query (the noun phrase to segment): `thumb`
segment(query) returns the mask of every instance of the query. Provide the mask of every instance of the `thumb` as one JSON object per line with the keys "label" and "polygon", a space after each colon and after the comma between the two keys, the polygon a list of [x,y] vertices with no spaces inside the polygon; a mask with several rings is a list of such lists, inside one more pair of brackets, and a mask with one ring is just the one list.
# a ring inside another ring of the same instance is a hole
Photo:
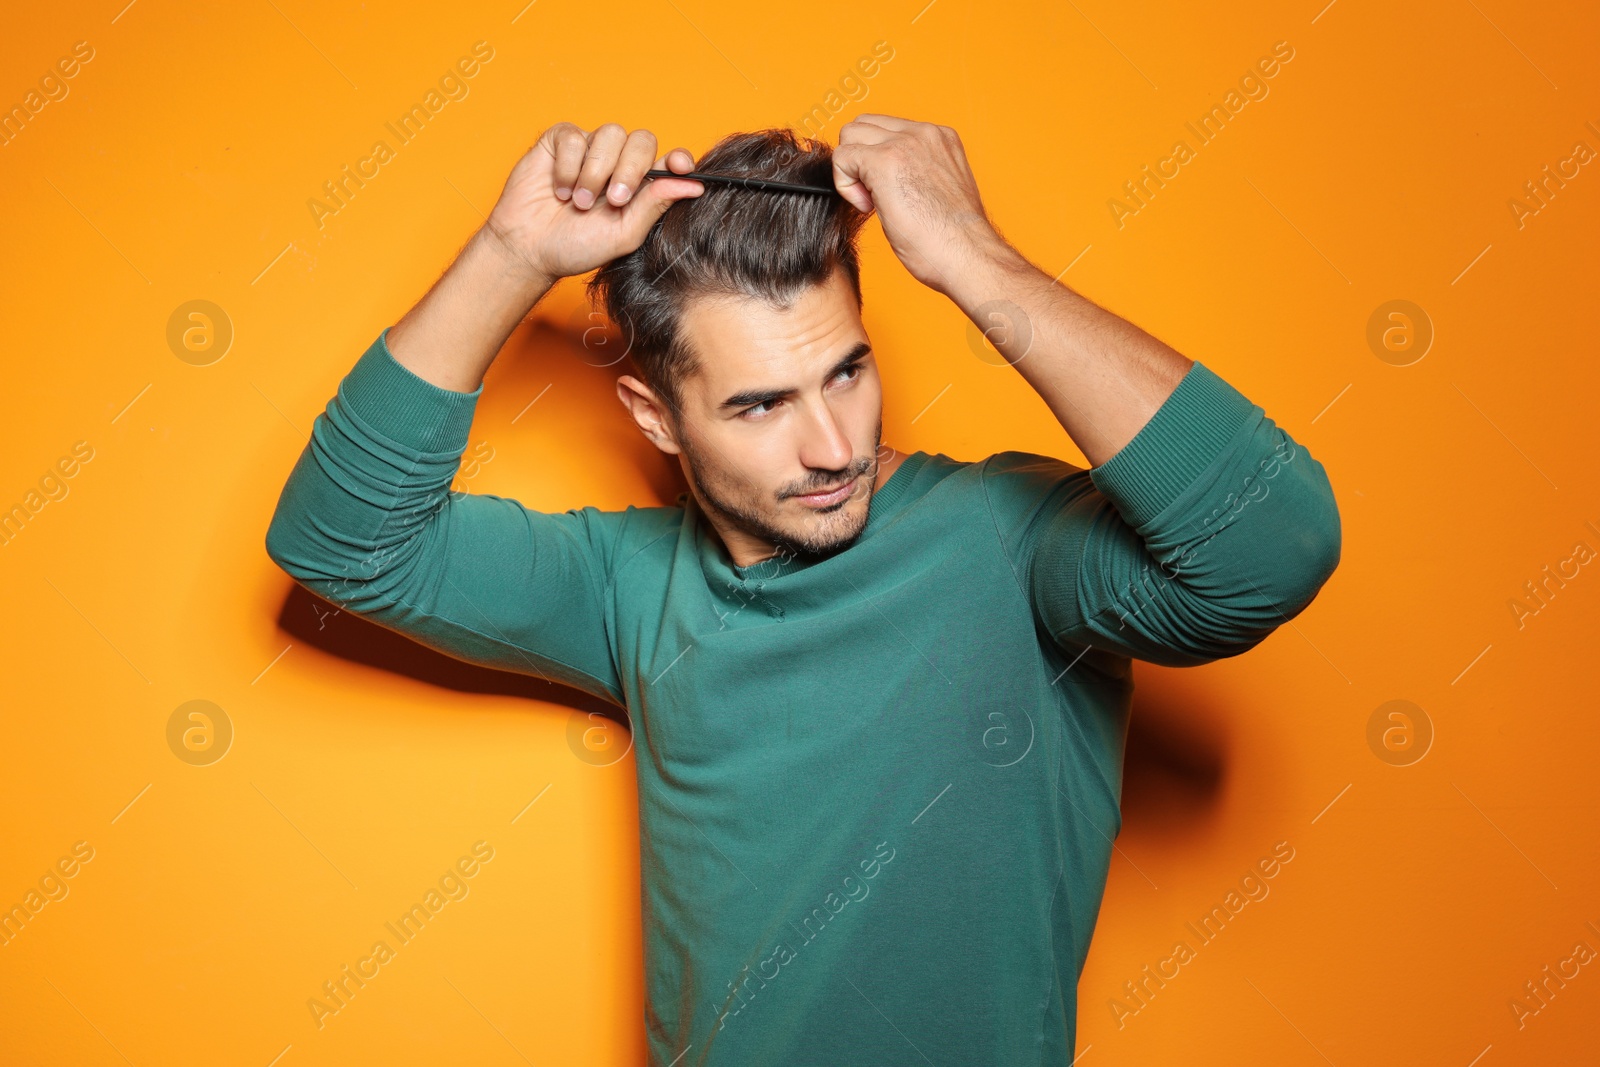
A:
{"label": "thumb", "polygon": [[656,177],[646,180],[641,188],[624,208],[624,223],[630,235],[642,243],[649,230],[670,207],[679,200],[695,198],[703,194],[705,190],[704,184],[694,179]]}
{"label": "thumb", "polygon": [[861,169],[861,158],[859,153],[850,151],[851,146],[841,146],[835,149],[832,158],[835,187],[843,198],[864,213],[870,215],[874,209],[874,201],[870,190],[864,180],[865,176]]}

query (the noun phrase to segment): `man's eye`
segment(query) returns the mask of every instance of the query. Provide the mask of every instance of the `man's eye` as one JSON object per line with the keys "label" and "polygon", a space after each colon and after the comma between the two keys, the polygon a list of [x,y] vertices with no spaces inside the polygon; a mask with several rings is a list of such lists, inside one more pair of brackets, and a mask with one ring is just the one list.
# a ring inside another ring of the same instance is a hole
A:
{"label": "man's eye", "polygon": [[749,417],[753,416],[757,417],[764,416],[767,412],[759,410],[764,407],[781,402],[777,400],[770,400],[746,409],[740,413],[741,417]]}
{"label": "man's eye", "polygon": [[[764,402],[745,409],[739,413],[739,417],[751,420],[759,419],[771,413],[764,409],[782,402],[781,398]],[[846,381],[853,381],[861,375],[861,368],[859,364],[846,367],[840,371],[838,375],[847,375]]]}

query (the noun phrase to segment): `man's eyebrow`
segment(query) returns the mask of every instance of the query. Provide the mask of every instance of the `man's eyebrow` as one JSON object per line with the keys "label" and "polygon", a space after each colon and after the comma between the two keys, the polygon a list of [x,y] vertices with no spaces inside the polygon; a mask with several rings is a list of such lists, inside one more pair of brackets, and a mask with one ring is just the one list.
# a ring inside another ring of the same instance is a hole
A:
{"label": "man's eyebrow", "polygon": [[[797,387],[767,390],[754,390],[742,392],[729,397],[720,404],[718,409],[744,408],[787,397],[799,392]],[[829,369],[824,380],[828,380],[865,359],[872,351],[869,342],[859,342]]]}

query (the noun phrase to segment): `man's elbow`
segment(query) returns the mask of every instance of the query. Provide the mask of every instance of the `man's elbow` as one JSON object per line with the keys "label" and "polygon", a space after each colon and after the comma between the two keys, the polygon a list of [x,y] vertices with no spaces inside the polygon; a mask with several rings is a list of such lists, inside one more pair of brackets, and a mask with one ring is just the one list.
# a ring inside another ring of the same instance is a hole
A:
{"label": "man's elbow", "polygon": [[1342,527],[1337,509],[1331,502],[1321,522],[1307,527],[1302,539],[1302,548],[1296,572],[1298,587],[1291,599],[1296,605],[1293,612],[1286,613],[1292,616],[1305,609],[1326,584],[1340,563],[1342,555]]}
{"label": "man's elbow", "polygon": [[280,510],[268,527],[264,539],[265,554],[303,589],[345,610],[360,614],[378,614],[399,604],[422,602],[425,597],[418,582],[427,577],[416,568],[417,540],[378,548],[352,546],[333,531],[323,531],[319,522],[308,513]]}
{"label": "man's elbow", "polygon": [[305,574],[305,568],[299,561],[294,543],[285,526],[275,519],[268,527],[264,540],[264,545],[267,556],[281,570],[299,582]]}
{"label": "man's elbow", "polygon": [[1336,511],[1328,522],[1306,528],[1294,540],[1293,551],[1275,561],[1270,573],[1259,573],[1246,590],[1239,590],[1223,605],[1213,600],[1197,604],[1195,631],[1194,656],[1196,665],[1241,655],[1253,649],[1308,608],[1336,570],[1342,556],[1342,536]]}
{"label": "man's elbow", "polygon": [[264,539],[264,546],[268,558],[285,573],[302,585],[327,577],[327,567],[321,564],[310,540],[298,526],[306,519],[296,519],[280,507],[269,524]]}

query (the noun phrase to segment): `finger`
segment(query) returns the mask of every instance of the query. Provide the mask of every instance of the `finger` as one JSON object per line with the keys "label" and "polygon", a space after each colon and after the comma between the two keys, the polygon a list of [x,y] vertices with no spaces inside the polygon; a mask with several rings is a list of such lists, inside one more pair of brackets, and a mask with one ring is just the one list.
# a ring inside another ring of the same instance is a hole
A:
{"label": "finger", "polygon": [[852,121],[857,122],[866,122],[896,132],[904,132],[918,125],[922,124],[915,121],[876,113],[863,113],[856,116]]}
{"label": "finger", "polygon": [[864,213],[869,214],[874,210],[873,199],[869,188],[865,183],[864,169],[874,148],[870,145],[852,144],[842,144],[832,152],[834,184],[841,196]]}
{"label": "finger", "polygon": [[534,147],[545,149],[554,158],[559,139],[569,131],[575,131],[587,139],[587,132],[574,123],[567,121],[561,121],[553,124],[543,132]]}
{"label": "finger", "polygon": [[[661,193],[669,202],[698,194],[706,189],[704,184],[695,179],[681,179],[651,175],[645,182],[644,187],[649,188],[665,183]],[[652,169],[688,173],[693,171],[695,165],[693,157],[686,149],[679,147],[657,158]]]}
{"label": "finger", "polygon": [[564,200],[570,198],[573,186],[577,180],[589,142],[588,133],[569,121],[553,127],[546,133],[554,158],[552,173],[552,182],[557,198]]}
{"label": "finger", "polygon": [[670,169],[679,173],[686,173],[693,170],[695,164],[694,157],[686,148],[678,147],[659,159],[656,164],[656,169]]}
{"label": "finger", "polygon": [[611,174],[607,197],[611,204],[620,207],[626,204],[643,183],[645,171],[649,169],[656,150],[656,137],[647,130],[636,130],[629,134],[619,157],[616,167]]}
{"label": "finger", "polygon": [[[657,215],[675,201],[700,195],[706,190],[705,184],[695,179],[651,176],[644,183],[640,193],[649,193],[652,200],[652,212]],[[654,169],[667,169],[683,173],[691,172],[694,164],[685,149],[677,149],[657,159]],[[637,204],[641,197],[637,195],[629,206]]]}
{"label": "finger", "polygon": [[[695,198],[703,194],[707,188],[704,183],[693,179],[652,177],[646,181],[638,194],[634,196],[625,209],[625,226],[636,242],[641,244],[650,229],[666,210],[679,200]],[[678,149],[657,160],[656,169],[663,169],[662,164],[669,164],[666,168],[684,172],[692,169],[692,160],[684,149]]]}
{"label": "finger", "polygon": [[875,124],[856,119],[841,127],[839,134],[839,145],[852,144],[879,144],[899,136],[900,132]]}
{"label": "finger", "polygon": [[590,137],[588,148],[576,183],[573,188],[572,203],[579,208],[586,210],[593,206],[602,194],[607,180],[615,168],[620,151],[627,138],[626,132],[620,124],[613,122],[598,127]]}

